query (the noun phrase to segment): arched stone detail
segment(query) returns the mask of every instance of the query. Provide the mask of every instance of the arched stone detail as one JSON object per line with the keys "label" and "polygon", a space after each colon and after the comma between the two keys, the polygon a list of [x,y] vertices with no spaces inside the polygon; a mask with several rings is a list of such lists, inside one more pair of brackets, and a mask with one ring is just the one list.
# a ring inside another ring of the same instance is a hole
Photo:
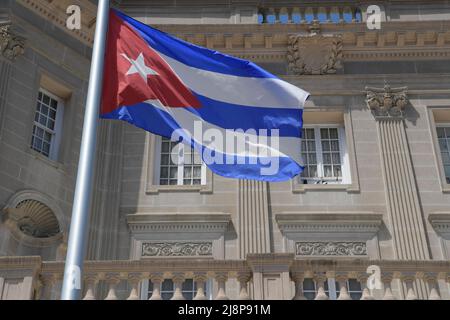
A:
{"label": "arched stone detail", "polygon": [[59,242],[63,239],[66,227],[62,218],[62,211],[52,198],[33,190],[25,190],[15,194],[8,202],[3,210],[3,219],[5,224],[10,230],[14,238],[27,246],[38,247],[42,247],[51,246]]}

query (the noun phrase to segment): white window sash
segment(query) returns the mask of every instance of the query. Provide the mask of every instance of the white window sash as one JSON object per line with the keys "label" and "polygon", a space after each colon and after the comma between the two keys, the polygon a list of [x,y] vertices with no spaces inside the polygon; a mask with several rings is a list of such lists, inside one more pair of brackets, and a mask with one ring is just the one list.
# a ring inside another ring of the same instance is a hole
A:
{"label": "white window sash", "polygon": [[[38,127],[48,133],[52,135],[50,143],[50,147],[49,154],[48,158],[55,161],[58,159],[59,150],[60,146],[63,127],[64,105],[64,101],[59,97],[44,89],[45,88],[40,88],[38,92],[43,93],[41,94],[46,95],[57,102],[55,125],[54,130],[42,125],[38,122],[34,120],[34,126]],[[36,102],[38,101],[36,98]],[[35,111],[36,114],[36,108]]]}
{"label": "white window sash", "polygon": [[332,124],[321,124],[319,125],[305,125],[304,128],[307,129],[314,129],[314,136],[316,148],[317,172],[317,179],[326,181],[329,183],[335,182],[334,180],[324,177],[324,170],[322,146],[322,141],[320,133],[320,129],[324,128],[328,128],[330,129],[334,128],[338,129],[338,135],[340,152],[342,177],[341,181],[336,182],[340,184],[351,184],[350,164],[349,161],[350,161],[347,149],[345,127],[340,125]]}

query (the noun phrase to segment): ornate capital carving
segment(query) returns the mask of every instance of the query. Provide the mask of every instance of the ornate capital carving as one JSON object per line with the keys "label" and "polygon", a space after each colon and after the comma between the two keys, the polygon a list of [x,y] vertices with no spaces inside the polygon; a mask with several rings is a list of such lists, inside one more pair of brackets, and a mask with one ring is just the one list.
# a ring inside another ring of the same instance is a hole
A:
{"label": "ornate capital carving", "polygon": [[151,242],[142,244],[142,257],[176,257],[180,256],[191,257],[195,257],[199,256],[203,257],[208,256],[212,256],[212,242],[170,242],[160,243]]}
{"label": "ornate capital carving", "polygon": [[387,84],[382,88],[366,87],[366,101],[369,108],[372,112],[375,118],[403,118],[406,107],[408,102],[407,95],[407,87],[392,88]]}
{"label": "ornate capital carving", "polygon": [[324,35],[320,34],[320,25],[314,24],[310,27],[310,35],[290,35],[288,41],[288,52],[287,56],[289,68],[294,74],[301,75],[314,75],[335,74],[338,69],[342,68],[341,62],[343,53],[343,42],[341,37],[337,35]]}
{"label": "ornate capital carving", "polygon": [[296,242],[296,255],[301,256],[367,256],[367,250],[366,243],[362,242]]}
{"label": "ornate capital carving", "polygon": [[25,42],[24,38],[17,35],[11,30],[11,24],[0,25],[0,54],[9,60],[14,61],[18,57],[24,53]]}

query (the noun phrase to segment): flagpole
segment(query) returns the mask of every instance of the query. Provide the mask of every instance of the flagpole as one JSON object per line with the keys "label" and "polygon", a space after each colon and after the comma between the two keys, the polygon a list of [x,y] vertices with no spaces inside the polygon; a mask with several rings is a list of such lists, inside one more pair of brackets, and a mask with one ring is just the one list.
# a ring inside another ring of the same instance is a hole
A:
{"label": "flagpole", "polygon": [[83,276],[83,266],[86,250],[89,215],[91,200],[93,176],[95,158],[96,140],[99,110],[102,91],[102,87],[104,60],[109,14],[109,0],[99,0],[98,4],[97,19],[90,74],[83,127],[79,162],[69,235],[68,246],[62,291],[61,296],[61,300],[77,300],[81,298],[81,287]]}

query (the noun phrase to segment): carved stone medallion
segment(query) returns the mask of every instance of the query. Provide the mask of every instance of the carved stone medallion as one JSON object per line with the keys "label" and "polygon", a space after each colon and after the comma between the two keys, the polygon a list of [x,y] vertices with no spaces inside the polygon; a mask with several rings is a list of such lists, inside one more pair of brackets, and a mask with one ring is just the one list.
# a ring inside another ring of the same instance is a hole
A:
{"label": "carved stone medallion", "polygon": [[341,62],[342,58],[343,43],[341,37],[337,35],[324,35],[320,34],[320,29],[316,27],[317,28],[310,28],[310,35],[293,35],[289,36],[288,48],[288,52],[287,56],[289,68],[294,74],[301,75],[314,75],[335,74],[338,69],[342,68]]}

